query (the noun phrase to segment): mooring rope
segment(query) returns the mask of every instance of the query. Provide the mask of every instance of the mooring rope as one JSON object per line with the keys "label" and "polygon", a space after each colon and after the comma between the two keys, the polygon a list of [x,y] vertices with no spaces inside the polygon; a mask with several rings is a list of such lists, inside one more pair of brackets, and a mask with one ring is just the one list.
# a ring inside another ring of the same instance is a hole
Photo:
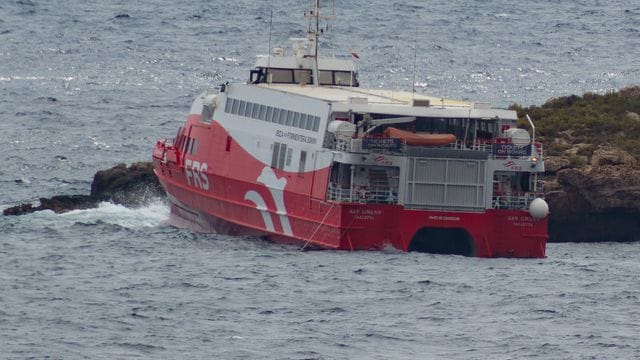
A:
{"label": "mooring rope", "polygon": [[306,242],[301,248],[300,251],[303,251],[308,245],[316,234],[320,228],[324,223],[329,214],[333,208],[335,204],[335,202],[333,202],[331,206],[327,212],[326,213],[320,224],[319,223],[315,230]]}

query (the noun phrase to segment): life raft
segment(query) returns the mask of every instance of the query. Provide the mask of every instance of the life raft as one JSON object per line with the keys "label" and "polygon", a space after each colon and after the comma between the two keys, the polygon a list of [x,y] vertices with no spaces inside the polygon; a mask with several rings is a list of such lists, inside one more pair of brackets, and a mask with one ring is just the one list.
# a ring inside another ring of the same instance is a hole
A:
{"label": "life raft", "polygon": [[456,141],[456,136],[452,134],[438,134],[416,133],[406,131],[391,127],[389,127],[384,130],[384,136],[391,138],[396,138],[404,140],[407,145],[422,146],[442,146],[447,145]]}

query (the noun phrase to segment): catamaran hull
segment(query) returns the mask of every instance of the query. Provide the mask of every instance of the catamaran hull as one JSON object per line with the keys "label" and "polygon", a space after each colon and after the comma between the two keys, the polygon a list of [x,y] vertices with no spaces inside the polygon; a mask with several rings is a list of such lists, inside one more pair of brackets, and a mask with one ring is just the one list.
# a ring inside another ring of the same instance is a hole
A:
{"label": "catamaran hull", "polygon": [[[482,213],[409,210],[397,205],[341,204],[300,197],[287,203],[289,211],[285,217],[272,210],[257,211],[251,202],[238,201],[231,190],[228,197],[203,196],[178,183],[165,178],[160,173],[159,178],[170,196],[172,223],[199,231],[239,236],[251,236],[264,238],[279,243],[296,244],[306,249],[363,250],[379,250],[391,247],[404,251],[417,251],[485,257],[541,258],[545,257],[547,219],[535,220],[526,211],[508,210],[488,210]],[[247,183],[238,182],[228,188],[242,188]],[[294,212],[290,209],[301,209]]]}

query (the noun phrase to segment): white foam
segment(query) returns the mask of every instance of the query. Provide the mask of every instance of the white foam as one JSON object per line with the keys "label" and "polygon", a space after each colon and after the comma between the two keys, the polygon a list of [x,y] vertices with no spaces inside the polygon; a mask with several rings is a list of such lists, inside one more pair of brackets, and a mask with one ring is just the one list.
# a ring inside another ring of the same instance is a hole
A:
{"label": "white foam", "polygon": [[130,208],[108,202],[103,202],[99,204],[97,208],[82,210],[76,210],[57,215],[61,219],[75,223],[96,223],[100,221],[105,223],[117,225],[130,229],[161,226],[169,217],[169,207],[165,203],[158,201],[147,206],[139,208]]}

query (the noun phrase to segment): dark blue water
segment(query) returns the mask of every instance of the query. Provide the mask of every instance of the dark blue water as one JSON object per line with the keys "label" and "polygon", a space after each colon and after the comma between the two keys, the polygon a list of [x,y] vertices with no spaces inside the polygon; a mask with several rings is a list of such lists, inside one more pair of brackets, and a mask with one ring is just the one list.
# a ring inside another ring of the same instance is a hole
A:
{"label": "dark blue water", "polygon": [[[13,218],[0,218],[0,358],[46,358],[397,359],[413,358],[496,359],[603,359],[640,358],[640,244],[549,244],[546,260],[481,259],[394,252],[301,252],[296,248],[247,239],[198,234],[164,225],[169,209],[160,202],[138,210],[103,203],[100,208],[58,215],[46,212]],[[244,81],[256,55],[267,52],[270,1],[103,1],[91,4],[80,1],[0,1],[0,208],[57,194],[88,193],[93,173],[121,162],[147,161],[156,138],[172,136],[183,121],[193,96],[224,81]],[[414,75],[416,90],[442,96],[492,102],[500,106],[541,104],[548,98],[591,91],[601,93],[640,82],[640,5],[635,1],[544,1],[509,4],[500,1],[352,2],[337,0],[338,19],[324,47],[325,53],[348,54],[350,48],[360,54],[359,65],[363,86],[411,89]],[[286,38],[302,36],[307,24],[301,17],[309,1],[274,1],[273,45],[287,46]]]}

